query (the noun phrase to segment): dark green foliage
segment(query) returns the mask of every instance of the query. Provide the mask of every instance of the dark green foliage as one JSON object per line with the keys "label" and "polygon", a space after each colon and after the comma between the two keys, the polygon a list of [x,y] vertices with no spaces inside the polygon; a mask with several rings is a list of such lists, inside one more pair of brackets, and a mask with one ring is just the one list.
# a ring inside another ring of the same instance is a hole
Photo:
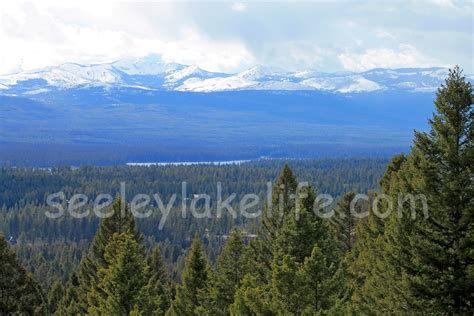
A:
{"label": "dark green foliage", "polygon": [[245,247],[241,235],[238,231],[233,231],[228,238],[217,260],[217,268],[210,281],[211,284],[208,297],[205,308],[208,314],[217,315],[229,315],[229,307],[234,301],[235,292],[241,284],[243,277],[247,270],[247,265],[245,253]]}
{"label": "dark green foliage", "polygon": [[176,296],[166,314],[169,315],[200,315],[205,310],[202,305],[208,293],[208,285],[210,272],[206,258],[202,255],[202,246],[199,238],[195,237],[192,244],[186,259],[186,264],[182,276],[181,275],[182,283],[176,287]]}
{"label": "dark green foliage", "polygon": [[261,221],[260,238],[262,240],[263,250],[262,256],[264,261],[269,265],[273,257],[273,243],[277,237],[279,229],[280,229],[284,222],[285,217],[294,206],[297,183],[296,179],[288,165],[286,163],[273,187],[271,199],[271,205],[266,205]]}
{"label": "dark green foliage", "polygon": [[[172,281],[178,281],[184,265],[184,250],[189,244],[189,238],[209,230],[209,245],[205,250],[211,262],[215,262],[223,243],[218,237],[231,231],[234,226],[240,227],[254,234],[258,228],[258,220],[246,219],[239,216],[235,220],[224,211],[224,216],[219,219],[197,219],[181,217],[181,180],[188,182],[188,196],[198,193],[209,193],[215,203],[217,181],[222,182],[223,198],[235,192],[237,196],[232,206],[238,205],[239,200],[245,193],[255,193],[261,197],[260,210],[265,202],[266,182],[276,179],[284,164],[284,160],[264,160],[235,166],[214,166],[208,165],[186,166],[120,167],[82,167],[78,168],[62,167],[47,169],[17,168],[0,168],[0,181],[2,188],[0,195],[0,230],[18,241],[13,247],[21,263],[28,271],[33,272],[43,288],[50,288],[56,279],[65,286],[74,271],[79,275],[77,269],[98,229],[101,220],[92,214],[79,220],[67,214],[58,219],[49,219],[43,214],[54,209],[44,206],[47,194],[63,190],[68,200],[74,193],[83,192],[92,200],[100,193],[109,193],[113,196],[120,191],[120,181],[126,181],[126,198],[138,193],[159,194],[166,205],[172,193],[178,192],[178,198],[162,230],[157,229],[161,215],[155,203],[149,207],[154,211],[150,218],[137,220],[138,230],[146,236],[145,245],[148,249],[158,243],[162,248],[162,254]],[[309,182],[321,192],[337,195],[349,190],[364,192],[376,186],[386,164],[386,159],[339,159],[291,160],[292,171],[302,179]],[[92,211],[92,201],[82,209]],[[62,204],[67,209],[67,201]]]}
{"label": "dark green foliage", "polygon": [[[394,267],[399,269],[406,280],[405,284],[412,299],[409,303],[412,308],[445,314],[471,314],[474,309],[474,226],[474,180],[473,176],[474,156],[474,125],[473,92],[471,84],[465,80],[459,67],[455,67],[449,74],[445,84],[438,91],[435,103],[437,111],[430,121],[431,129],[430,133],[415,133],[415,145],[406,163],[399,173],[398,191],[425,195],[429,208],[429,215],[427,219],[422,212],[418,211],[416,219],[407,224],[411,212],[406,204],[402,205],[404,220],[391,222],[391,233],[389,241],[394,244],[394,249],[405,256],[406,260],[395,261]],[[403,237],[394,240],[398,236]]]}
{"label": "dark green foliage", "polygon": [[65,292],[62,298],[59,302],[56,310],[54,314],[58,316],[67,315],[76,315],[81,313],[81,307],[79,304],[80,298],[78,297],[79,289],[80,284],[78,279],[76,273],[73,273],[70,278],[66,286]]}
{"label": "dark green foliage", "polygon": [[155,297],[159,297],[160,301],[159,307],[162,312],[167,311],[171,303],[172,295],[172,285],[168,275],[164,261],[162,256],[161,251],[159,246],[155,246],[152,251],[148,259],[148,264],[150,268],[150,278],[148,282],[148,286],[152,292]]}
{"label": "dark green foliage", "polygon": [[272,268],[272,290],[274,310],[282,314],[321,313],[327,313],[334,304],[341,287],[341,282],[339,269],[340,259],[337,245],[330,232],[328,222],[315,213],[315,195],[312,188],[308,187],[299,192],[299,197],[291,212],[286,218],[276,240],[274,258]]}
{"label": "dark green foliage", "polygon": [[[351,203],[354,199],[356,195],[354,192],[348,192],[341,198],[336,207],[334,211],[334,216],[332,220],[333,225],[332,226],[336,238],[342,251],[345,253],[351,250],[354,245],[355,241],[355,230],[357,222],[356,217],[351,214]],[[354,212],[360,213],[361,211],[360,203],[357,203],[355,206]]]}
{"label": "dark green foliage", "polygon": [[271,288],[270,284],[271,276],[271,271],[261,259],[262,257],[258,254],[263,250],[260,248],[262,244],[260,240],[253,240],[247,248],[245,261],[248,269],[241,282],[241,286],[237,290],[234,297],[234,301],[229,310],[231,315],[272,315]]}
{"label": "dark green foliage", "polygon": [[123,204],[119,197],[113,204],[109,211],[113,211],[112,216],[103,219],[96,235],[94,238],[87,254],[80,264],[78,275],[79,285],[77,298],[78,302],[72,302],[72,304],[78,304],[84,312],[87,310],[88,306],[96,304],[87,300],[87,293],[97,285],[99,280],[98,273],[99,269],[107,268],[108,264],[105,255],[105,249],[112,236],[116,233],[126,233],[131,234],[139,244],[142,238],[136,230],[134,218],[129,210],[127,205]]}
{"label": "dark green foliage", "polygon": [[32,275],[28,274],[24,268],[18,264],[15,254],[10,248],[4,236],[0,233],[0,315],[21,315],[25,314],[36,315],[47,315],[47,305],[41,289],[34,279]]}
{"label": "dark green foliage", "polygon": [[356,228],[356,240],[354,246],[346,256],[344,261],[347,271],[347,287],[348,291],[347,295],[350,295],[351,303],[351,310],[357,314],[376,314],[378,310],[377,303],[378,298],[385,295],[388,288],[381,282],[387,279],[383,276],[386,271],[384,267],[380,267],[383,256],[383,252],[382,244],[384,229],[383,221],[376,217],[371,211],[368,217],[358,221]]}
{"label": "dark green foliage", "polygon": [[149,277],[149,269],[147,265],[144,250],[137,241],[135,236],[127,232],[123,233],[114,233],[106,247],[104,256],[107,266],[102,268],[98,271],[98,283],[88,294],[88,299],[89,303],[87,313],[93,315],[122,315],[126,316],[131,314],[140,315],[157,315],[162,314],[158,308],[160,301],[158,296],[154,296],[147,284]]}
{"label": "dark green foliage", "polygon": [[56,312],[58,308],[59,303],[64,294],[64,289],[62,285],[57,281],[55,282],[54,282],[51,289],[49,290],[48,297],[47,296],[49,311],[52,313]]}
{"label": "dark green foliage", "polygon": [[[413,149],[407,157],[401,156],[394,157],[381,181],[381,191],[394,201],[391,216],[384,221],[371,214],[367,220],[360,221],[356,233],[356,242],[348,257],[349,284],[352,291],[351,309],[357,313],[372,314],[398,314],[471,315],[474,307],[474,258],[472,250],[474,245],[473,231],[474,199],[473,171],[474,161],[473,122],[474,116],[472,87],[463,77],[460,69],[456,67],[450,73],[445,85],[439,89],[435,103],[437,111],[430,121],[431,129],[430,133],[416,133]],[[409,200],[402,200],[409,195],[420,198],[411,205]],[[380,208],[384,211],[390,210],[388,203],[381,203]],[[423,199],[428,207],[425,211]]]}

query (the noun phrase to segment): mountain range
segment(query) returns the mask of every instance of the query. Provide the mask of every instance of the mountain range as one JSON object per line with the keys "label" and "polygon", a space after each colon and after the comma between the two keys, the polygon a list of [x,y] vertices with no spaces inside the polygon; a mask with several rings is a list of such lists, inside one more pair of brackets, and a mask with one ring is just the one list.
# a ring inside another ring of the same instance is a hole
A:
{"label": "mountain range", "polygon": [[46,92],[49,86],[64,89],[93,86],[133,88],[156,90],[196,92],[210,92],[244,90],[295,90],[326,91],[338,93],[346,93],[369,92],[391,90],[414,92],[434,92],[443,81],[449,71],[444,68],[375,69],[359,73],[351,72],[326,73],[312,70],[292,71],[258,65],[240,73],[232,74],[205,71],[194,65],[185,65],[163,61],[159,56],[152,55],[142,58],[124,59],[109,63],[85,65],[70,63],[7,75],[0,76],[0,87],[4,94],[10,90],[14,91],[23,90],[25,85],[28,89],[25,93],[30,94]]}
{"label": "mountain range", "polygon": [[427,130],[427,122],[434,110],[435,91],[443,82],[449,70],[442,68],[378,69],[357,73],[352,72],[324,73],[312,70],[292,71],[259,66],[234,74],[210,72],[197,67],[166,62],[157,56],[149,56],[144,58],[120,60],[112,63],[84,65],[71,63],[35,70],[0,76],[0,163],[19,165],[83,164],[121,164],[129,162],[170,161],[198,161],[251,159],[261,156],[270,157],[314,157],[391,155],[409,149],[414,130]]}

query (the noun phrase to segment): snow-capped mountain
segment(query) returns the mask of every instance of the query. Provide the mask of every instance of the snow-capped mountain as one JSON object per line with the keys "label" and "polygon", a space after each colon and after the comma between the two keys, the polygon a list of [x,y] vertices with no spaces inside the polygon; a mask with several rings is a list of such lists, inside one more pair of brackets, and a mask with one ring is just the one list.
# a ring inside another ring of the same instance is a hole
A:
{"label": "snow-capped mountain", "polygon": [[448,70],[444,68],[379,69],[358,73],[349,72],[333,73],[325,73],[309,70],[292,72],[277,68],[262,66],[257,66],[236,74],[213,73],[203,70],[196,66],[191,66],[163,61],[159,56],[151,55],[143,58],[123,59],[110,63],[83,65],[70,63],[14,74],[0,76],[0,90],[4,95],[12,91],[30,94],[45,92],[52,88],[67,89],[91,86],[118,87],[131,87],[149,90],[162,90],[196,92],[212,92],[238,90],[312,90],[339,93],[349,93],[370,92],[386,90],[398,90],[416,92],[434,92],[447,76]]}

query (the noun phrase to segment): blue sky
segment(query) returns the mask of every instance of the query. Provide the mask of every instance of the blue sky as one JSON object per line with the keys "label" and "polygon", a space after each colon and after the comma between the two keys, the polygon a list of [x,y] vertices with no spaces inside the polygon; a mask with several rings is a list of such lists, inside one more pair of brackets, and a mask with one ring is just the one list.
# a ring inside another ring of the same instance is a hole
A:
{"label": "blue sky", "polygon": [[323,71],[360,71],[380,67],[396,68],[461,65],[467,73],[473,73],[473,1],[442,0],[410,1],[316,1],[309,2],[279,1],[216,2],[188,1],[169,2],[163,1],[136,2],[96,1],[85,0],[80,2],[38,1],[31,3],[2,1],[0,5],[0,73],[9,73],[68,62],[89,63],[107,62],[126,57],[142,56],[153,53],[161,55],[164,60],[197,65],[209,71],[235,72],[260,64],[293,70],[312,69]]}

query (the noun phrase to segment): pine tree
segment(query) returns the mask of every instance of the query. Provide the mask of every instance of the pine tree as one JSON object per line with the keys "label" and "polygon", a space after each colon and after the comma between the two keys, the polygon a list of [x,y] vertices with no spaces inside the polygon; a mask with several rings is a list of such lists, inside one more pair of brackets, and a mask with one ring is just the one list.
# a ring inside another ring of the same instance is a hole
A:
{"label": "pine tree", "polygon": [[[450,73],[445,85],[439,89],[435,103],[437,111],[430,121],[431,133],[416,133],[414,146],[408,157],[398,156],[393,159],[381,181],[381,191],[389,196],[394,203],[391,216],[383,223],[372,215],[358,227],[356,244],[351,253],[352,258],[349,269],[353,291],[352,306],[354,311],[367,314],[415,314],[419,313],[438,314],[471,314],[474,300],[474,277],[473,268],[474,256],[471,250],[474,243],[473,223],[474,197],[472,170],[474,164],[472,86],[464,80],[460,69],[456,67]],[[429,213],[425,214],[422,202],[415,202],[414,211],[411,204],[398,199],[408,195],[425,197]],[[388,210],[388,205],[382,205],[382,210]]]}
{"label": "pine tree", "polygon": [[274,258],[273,263],[278,262],[279,258],[285,255],[289,255],[295,258],[298,263],[302,263],[306,257],[310,256],[314,245],[318,244],[320,248],[324,251],[325,255],[335,259],[338,257],[337,248],[329,227],[328,221],[316,214],[315,209],[315,194],[311,187],[306,187],[299,193],[299,197],[297,203],[286,217],[284,223],[280,229],[277,237],[274,243]]}
{"label": "pine tree", "polygon": [[[102,268],[106,268],[107,264],[105,257],[105,248],[114,233],[119,233],[126,232],[132,234],[139,244],[142,238],[135,228],[135,221],[126,203],[118,197],[114,202],[109,211],[113,212],[111,216],[102,220],[97,232],[92,242],[87,255],[81,262],[78,274],[79,286],[77,290],[77,294],[69,304],[79,306],[84,314],[86,312],[90,303],[87,298],[87,294],[98,282],[98,271]],[[71,306],[72,309],[76,308]]]}
{"label": "pine tree", "polygon": [[300,304],[303,308],[303,314],[312,315],[320,313],[328,313],[332,311],[337,302],[341,286],[340,271],[337,266],[337,262],[330,262],[318,245],[315,245],[310,256],[306,258],[298,273],[297,279],[302,280],[299,292],[301,293]]}
{"label": "pine tree", "polygon": [[128,315],[132,314],[153,315],[157,315],[161,314],[159,307],[159,297],[154,297],[147,284],[149,276],[149,269],[147,265],[144,250],[137,242],[135,237],[129,233],[115,233],[106,247],[104,257],[107,264],[107,268],[101,268],[98,273],[99,279],[98,285],[92,289],[88,296],[89,300],[97,304],[91,304],[88,308],[88,314],[95,315]]}
{"label": "pine tree", "polygon": [[286,216],[294,206],[295,196],[297,188],[297,181],[291,170],[286,163],[272,189],[272,205],[267,205],[263,213],[261,225],[259,232],[259,238],[261,243],[259,251],[260,259],[270,268],[273,257],[273,244],[278,235],[278,233],[284,222]]}
{"label": "pine tree", "polygon": [[215,315],[229,315],[229,306],[233,303],[236,290],[237,290],[241,283],[246,271],[245,250],[245,246],[240,234],[238,231],[233,231],[228,238],[222,251],[217,260],[217,268],[211,279],[211,285],[207,302],[205,307],[208,314]]}
{"label": "pine tree", "polygon": [[48,294],[48,302],[49,310],[51,313],[55,313],[58,308],[59,303],[64,294],[64,290],[60,282],[56,281],[52,285],[51,289]]}
{"label": "pine tree", "polygon": [[[408,293],[396,293],[396,299],[414,310],[422,310],[429,313],[452,314],[471,314],[474,307],[474,238],[474,180],[473,176],[474,156],[474,127],[473,92],[471,84],[465,80],[459,67],[456,66],[438,91],[435,103],[436,112],[430,120],[431,129],[429,133],[416,132],[413,149],[400,173],[398,186],[396,191],[400,193],[421,194],[425,196],[429,207],[428,219],[419,208],[415,219],[411,218],[411,211],[407,204],[400,205],[403,210],[403,217],[399,220],[392,220],[386,237],[391,246],[387,252],[390,256],[399,259],[392,262],[392,271],[398,269],[400,278],[391,283],[405,286]],[[409,295],[409,300],[403,299],[403,295]]]}
{"label": "pine tree", "polygon": [[274,264],[272,270],[272,280],[271,284],[272,288],[272,309],[275,313],[277,312],[281,315],[300,315],[304,306],[301,302],[302,287],[305,281],[300,276],[299,272],[301,265],[297,262],[296,258],[289,255],[283,255],[280,259],[278,264]]}
{"label": "pine tree", "polygon": [[150,268],[150,272],[151,276],[149,280],[148,285],[151,291],[153,291],[154,295],[160,298],[160,309],[163,313],[167,311],[171,303],[171,297],[172,293],[171,284],[165,265],[161,252],[160,247],[156,245],[153,249],[150,255],[148,262]]}
{"label": "pine tree", "polygon": [[185,268],[181,277],[182,283],[176,287],[176,296],[172,303],[170,308],[166,313],[166,315],[200,315],[203,309],[201,305],[208,291],[209,273],[210,275],[207,259],[203,256],[201,242],[197,236],[193,241],[189,252],[186,258]]}
{"label": "pine tree", "polygon": [[[350,296],[350,308],[353,313],[358,314],[376,314],[381,311],[377,305],[377,297],[384,294],[387,289],[382,282],[378,284],[372,280],[380,280],[379,270],[384,270],[378,268],[381,258],[381,245],[383,240],[384,228],[384,221],[375,216],[371,210],[368,217],[358,220],[355,233],[355,244],[351,250],[344,259],[344,264],[347,273],[346,278],[348,293]],[[376,288],[371,288],[372,284]]]}
{"label": "pine tree", "polygon": [[78,290],[80,285],[76,273],[73,273],[69,279],[65,292],[58,304],[57,308],[53,314],[59,316],[66,315],[77,315],[81,313],[81,308],[79,304],[78,294]]}
{"label": "pine tree", "polygon": [[[341,199],[338,203],[334,211],[334,215],[332,219],[334,234],[336,238],[343,253],[346,253],[350,251],[354,245],[355,241],[355,230],[357,222],[355,216],[350,212],[351,204],[354,199],[356,194],[353,192],[347,192]],[[358,210],[353,210],[360,213],[360,207],[358,207]]]}
{"label": "pine tree", "polygon": [[18,263],[15,253],[11,250],[4,236],[0,234],[0,315],[45,315],[47,312],[47,305],[42,290],[32,275],[27,273],[25,269]]}
{"label": "pine tree", "polygon": [[[397,273],[391,266],[393,257],[386,252],[392,245],[386,238],[387,219],[382,219],[375,215],[372,208],[373,202],[377,195],[370,194],[369,199],[370,206],[366,211],[365,206],[355,212],[369,211],[368,217],[358,220],[355,229],[355,240],[352,247],[343,258],[344,274],[346,289],[342,303],[351,313],[362,314],[375,314],[379,313],[390,314],[402,313],[401,308],[394,308],[394,298],[389,288],[400,287],[391,285],[392,280],[396,278]],[[391,195],[397,185],[397,179],[399,171],[403,166],[405,159],[405,155],[399,155],[392,158],[380,182],[380,194]],[[387,212],[387,203],[379,203],[380,213]]]}
{"label": "pine tree", "polygon": [[[302,192],[290,214],[286,218],[276,240],[272,272],[272,298],[275,311],[292,314],[299,314],[308,309],[321,313],[326,312],[335,303],[335,299],[341,288],[339,265],[340,264],[338,247],[330,232],[330,229],[325,219],[319,217],[314,211],[315,194],[311,188],[306,188]],[[301,297],[309,297],[318,299],[306,301]],[[320,274],[315,270],[320,269]],[[321,289],[323,285],[325,289]]]}
{"label": "pine tree", "polygon": [[286,163],[280,172],[279,176],[272,189],[272,205],[267,205],[264,210],[258,233],[260,237],[249,244],[248,257],[248,266],[252,268],[243,279],[241,286],[236,292],[235,296],[235,300],[230,309],[233,315],[237,315],[242,313],[253,314],[262,314],[267,315],[272,313],[271,284],[275,242],[282,227],[286,217],[294,207],[297,187],[297,181],[291,170]]}
{"label": "pine tree", "polygon": [[[260,252],[261,242],[254,240],[247,247],[244,261],[245,261],[248,268],[241,282],[240,286],[237,290],[234,296],[234,302],[230,305],[229,310],[230,314],[235,316],[246,315],[273,315],[271,296],[271,286],[270,282],[271,278],[271,269],[268,268],[266,264],[259,260],[260,257],[254,252]],[[255,244],[251,246],[254,242]]]}
{"label": "pine tree", "polygon": [[[365,262],[365,276],[363,286],[355,291],[353,296],[355,303],[359,299],[360,304],[353,304],[354,310],[374,313],[379,312],[386,314],[404,314],[413,312],[408,306],[412,300],[405,282],[402,270],[403,262],[406,258],[397,245],[405,236],[393,234],[393,224],[399,221],[397,210],[397,201],[403,181],[402,180],[404,171],[408,165],[405,155],[399,155],[392,158],[380,182],[380,191],[394,202],[392,209],[388,203],[378,203],[380,213],[392,212],[389,218],[383,219],[379,218],[373,214],[369,215],[368,230],[372,232],[371,239],[365,241],[369,246],[356,262]],[[412,223],[406,222],[405,230]],[[349,260],[353,259],[349,255]]]}

